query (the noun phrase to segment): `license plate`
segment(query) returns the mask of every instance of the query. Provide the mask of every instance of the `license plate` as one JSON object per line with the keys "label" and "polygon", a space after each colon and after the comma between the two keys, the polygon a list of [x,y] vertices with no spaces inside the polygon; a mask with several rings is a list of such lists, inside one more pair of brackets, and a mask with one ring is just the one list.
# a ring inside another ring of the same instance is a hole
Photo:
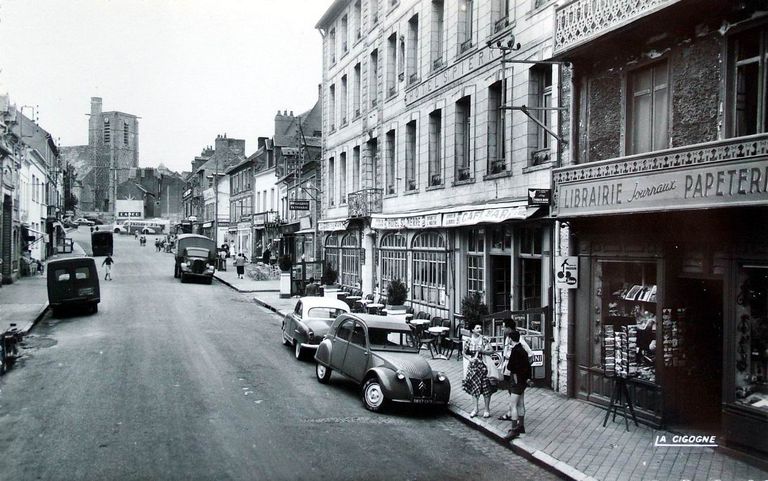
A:
{"label": "license plate", "polygon": [[420,404],[428,404],[433,402],[433,400],[428,398],[415,398],[413,401],[413,403]]}
{"label": "license plate", "polygon": [[82,288],[78,290],[78,295],[83,296],[88,295],[92,295],[94,292],[94,288]]}

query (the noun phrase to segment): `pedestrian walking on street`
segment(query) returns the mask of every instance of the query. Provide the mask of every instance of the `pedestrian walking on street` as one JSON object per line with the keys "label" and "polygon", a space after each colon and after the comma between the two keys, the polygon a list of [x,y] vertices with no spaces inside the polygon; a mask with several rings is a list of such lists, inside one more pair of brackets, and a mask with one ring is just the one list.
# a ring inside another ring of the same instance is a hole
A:
{"label": "pedestrian walking on street", "polygon": [[527,382],[531,375],[530,363],[528,355],[520,342],[520,332],[516,330],[512,330],[509,334],[510,343],[512,347],[510,351],[509,361],[503,366],[504,380],[508,387],[510,394],[510,408],[512,427],[504,438],[509,441],[526,432],[524,425],[525,412],[524,397],[524,392],[527,386]]}
{"label": "pedestrian walking on street", "polygon": [[[511,352],[514,344],[511,338],[511,333],[517,330],[516,322],[511,317],[504,320],[503,354],[502,371],[510,358]],[[532,350],[521,334],[519,338],[519,343],[525,351],[530,365],[533,355]],[[506,390],[512,396],[512,384],[509,380],[509,376],[505,376],[499,383],[498,388]],[[512,405],[516,403],[510,398],[510,407],[505,413],[498,417],[499,420],[512,420]]]}
{"label": "pedestrian walking on street", "polygon": [[242,252],[237,255],[237,256],[235,260],[235,264],[237,272],[238,278],[243,279],[244,277],[244,270],[246,262],[246,258]]}
{"label": "pedestrian walking on street", "polygon": [[110,255],[108,254],[106,258],[104,260],[102,264],[105,268],[105,280],[112,280],[111,271],[112,266],[114,263],[114,261]]}
{"label": "pedestrian walking on street", "polygon": [[310,277],[309,281],[305,288],[305,296],[318,296],[319,294],[319,289],[315,281],[314,277]]}
{"label": "pedestrian walking on street", "polygon": [[481,394],[484,398],[485,409],[483,413],[484,418],[490,418],[490,401],[494,389],[488,376],[488,369],[485,363],[486,359],[491,354],[492,349],[488,338],[482,336],[482,327],[480,323],[475,323],[472,328],[471,336],[467,339],[466,338],[463,352],[465,357],[468,361],[468,366],[466,376],[462,383],[464,391],[474,397],[475,401],[475,409],[470,413],[470,417],[475,417],[479,411],[479,398]]}
{"label": "pedestrian walking on street", "polygon": [[271,252],[270,252],[269,248],[265,248],[265,249],[262,256],[262,261],[265,265],[269,265],[270,263]]}
{"label": "pedestrian walking on street", "polygon": [[226,271],[226,259],[228,255],[226,250],[222,249],[219,252],[220,266],[220,270],[222,271]]}

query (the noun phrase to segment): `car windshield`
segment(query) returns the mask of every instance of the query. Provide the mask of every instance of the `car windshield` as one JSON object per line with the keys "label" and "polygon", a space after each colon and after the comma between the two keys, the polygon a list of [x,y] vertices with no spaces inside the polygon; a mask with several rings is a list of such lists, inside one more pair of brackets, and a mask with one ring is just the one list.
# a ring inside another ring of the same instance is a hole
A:
{"label": "car windshield", "polygon": [[418,345],[412,332],[408,330],[377,328],[370,327],[369,330],[369,336],[370,348],[374,350],[386,350],[401,351],[418,352]]}
{"label": "car windshield", "polygon": [[315,307],[309,309],[307,313],[307,318],[324,319],[329,319],[333,320],[341,314],[347,312],[344,310],[339,308],[327,307]]}

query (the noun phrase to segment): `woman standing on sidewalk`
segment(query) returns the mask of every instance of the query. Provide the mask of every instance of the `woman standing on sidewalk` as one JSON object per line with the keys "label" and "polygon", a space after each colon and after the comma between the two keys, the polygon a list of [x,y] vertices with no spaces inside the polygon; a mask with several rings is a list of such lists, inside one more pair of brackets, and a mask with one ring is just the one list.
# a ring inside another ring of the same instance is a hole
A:
{"label": "woman standing on sidewalk", "polygon": [[482,393],[484,398],[485,410],[483,414],[484,418],[490,418],[490,402],[493,391],[493,387],[488,377],[488,369],[485,363],[485,356],[489,355],[492,351],[489,341],[486,337],[482,336],[482,327],[480,323],[475,323],[472,328],[471,336],[465,341],[464,352],[464,356],[468,363],[466,375],[463,381],[463,390],[475,398],[475,409],[470,413],[470,417],[474,417],[478,414],[479,408],[479,398]]}

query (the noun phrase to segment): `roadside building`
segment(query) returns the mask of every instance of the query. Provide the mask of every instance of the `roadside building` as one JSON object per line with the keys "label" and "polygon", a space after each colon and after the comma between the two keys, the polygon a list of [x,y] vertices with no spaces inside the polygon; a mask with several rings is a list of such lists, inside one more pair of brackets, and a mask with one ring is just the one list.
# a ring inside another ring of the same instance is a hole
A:
{"label": "roadside building", "polygon": [[208,146],[202,150],[200,155],[195,157],[191,164],[191,171],[185,176],[185,188],[182,194],[182,207],[183,217],[182,222],[190,232],[200,233],[198,219],[202,219],[204,205],[202,192],[207,186],[207,182],[204,182],[205,178],[204,173],[199,172],[200,168],[213,156],[214,151],[212,147]]}
{"label": "roadside building", "polygon": [[559,292],[557,325],[567,334],[567,349],[559,367],[573,396],[608,405],[616,376],[628,375],[627,383],[639,417],[650,423],[721,435],[730,445],[765,456],[768,451],[768,349],[768,113],[765,108],[767,79],[768,13],[755,2],[702,0],[641,2],[576,0],[556,7],[553,58],[573,62],[560,84],[563,105],[569,106],[570,121],[562,126],[570,140],[566,166],[554,170],[554,214],[559,221],[562,257],[555,264],[556,271],[578,266],[578,284]]}
{"label": "roadside building", "polygon": [[[323,36],[323,76],[324,140],[322,161],[324,257],[338,268],[341,285],[361,285],[364,292],[385,291],[391,279],[402,278],[409,288],[408,303],[417,310],[448,319],[455,325],[466,293],[479,292],[491,311],[540,309],[537,314],[526,317],[526,327],[541,333],[536,345],[549,353],[551,336],[545,320],[549,306],[551,230],[547,209],[528,206],[528,188],[550,188],[550,170],[559,153],[558,143],[540,124],[556,132],[559,120],[555,110],[546,110],[558,103],[559,66],[539,61],[551,57],[553,3],[525,1],[337,1],[331,5],[316,26]],[[531,106],[531,117],[513,107]],[[505,51],[507,60],[522,60],[528,63],[501,63]],[[549,379],[549,364],[541,377]]]}

